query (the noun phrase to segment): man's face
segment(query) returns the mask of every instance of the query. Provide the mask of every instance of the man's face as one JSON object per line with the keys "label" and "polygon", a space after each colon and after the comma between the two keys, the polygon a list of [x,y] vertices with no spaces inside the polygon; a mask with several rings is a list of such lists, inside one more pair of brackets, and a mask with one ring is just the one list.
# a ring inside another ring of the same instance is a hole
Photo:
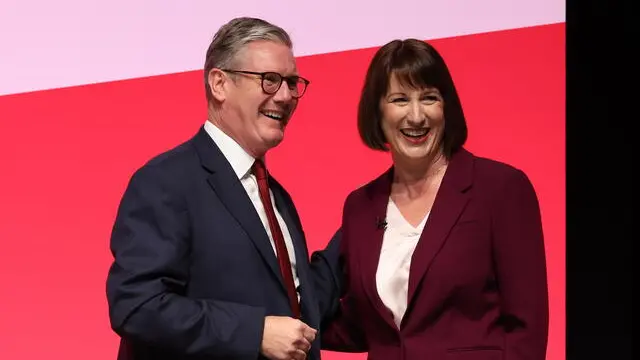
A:
{"label": "man's face", "polygon": [[[285,127],[293,114],[297,105],[298,100],[293,97],[291,90],[285,81],[274,94],[267,94],[263,89],[260,75],[227,72],[223,72],[226,79],[223,86],[224,100],[222,104],[220,120],[224,131],[233,138],[249,153],[255,157],[262,157],[267,150],[276,146],[283,140]],[[297,75],[295,59],[290,48],[283,44],[269,41],[256,41],[248,44],[237,54],[235,63],[233,68],[228,70],[256,72],[275,72],[285,76]]]}

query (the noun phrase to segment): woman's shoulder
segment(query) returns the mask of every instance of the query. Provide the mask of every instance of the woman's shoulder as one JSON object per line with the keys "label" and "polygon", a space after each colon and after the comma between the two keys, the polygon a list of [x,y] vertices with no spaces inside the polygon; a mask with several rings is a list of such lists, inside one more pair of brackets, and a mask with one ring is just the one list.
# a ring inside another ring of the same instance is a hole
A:
{"label": "woman's shoulder", "polygon": [[486,173],[488,174],[509,176],[521,171],[512,164],[505,161],[476,154],[464,148],[460,148],[452,157],[451,161],[457,165],[460,164],[468,164],[473,166],[473,172],[476,174],[481,174]]}
{"label": "woman's shoulder", "polygon": [[377,195],[381,192],[387,192],[391,182],[393,168],[391,167],[385,171],[374,178],[367,181],[362,184],[351,191],[346,198],[345,203],[354,202],[360,202],[368,198],[372,198],[373,196]]}
{"label": "woman's shoulder", "polygon": [[473,160],[473,183],[485,189],[493,188],[500,191],[510,184],[516,184],[524,186],[531,186],[530,179],[524,170],[510,162],[493,158],[480,156],[469,153]]}

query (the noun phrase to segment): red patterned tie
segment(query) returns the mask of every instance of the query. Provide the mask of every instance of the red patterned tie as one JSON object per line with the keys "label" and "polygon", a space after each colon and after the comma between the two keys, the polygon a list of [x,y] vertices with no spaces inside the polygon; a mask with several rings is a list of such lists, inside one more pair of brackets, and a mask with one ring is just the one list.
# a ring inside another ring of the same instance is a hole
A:
{"label": "red patterned tie", "polygon": [[281,229],[278,223],[271,200],[267,179],[267,173],[264,165],[261,160],[255,160],[253,167],[253,171],[257,179],[260,197],[268,218],[269,227],[275,244],[278,262],[286,287],[291,307],[295,317],[300,318],[300,308],[292,272],[289,256]]}

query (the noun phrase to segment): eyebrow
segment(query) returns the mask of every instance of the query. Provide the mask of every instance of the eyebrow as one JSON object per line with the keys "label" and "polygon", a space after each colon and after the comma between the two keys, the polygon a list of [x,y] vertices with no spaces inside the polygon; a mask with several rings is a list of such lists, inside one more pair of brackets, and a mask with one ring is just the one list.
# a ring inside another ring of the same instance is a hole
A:
{"label": "eyebrow", "polygon": [[[428,88],[430,89],[426,89],[420,93],[423,95],[426,94],[436,94],[442,96],[440,92],[437,88]],[[406,95],[406,93],[401,91],[395,91],[397,92],[390,93],[384,96],[390,97],[391,96],[402,95],[402,96]]]}

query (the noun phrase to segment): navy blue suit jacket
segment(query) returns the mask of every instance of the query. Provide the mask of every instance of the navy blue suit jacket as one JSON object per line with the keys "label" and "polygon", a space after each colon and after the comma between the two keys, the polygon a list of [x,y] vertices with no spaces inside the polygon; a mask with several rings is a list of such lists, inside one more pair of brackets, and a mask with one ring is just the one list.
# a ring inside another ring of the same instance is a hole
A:
{"label": "navy blue suit jacket", "polygon": [[[121,201],[111,238],[111,249],[115,259],[109,271],[107,282],[107,295],[112,328],[122,338],[118,360],[211,359],[259,359],[265,315],[292,316],[286,292],[275,255],[266,232],[248,196],[228,161],[203,128],[192,139],[148,162],[133,175]],[[274,194],[276,205],[287,225],[294,243],[301,296],[302,321],[318,330],[321,311],[310,282],[308,252],[302,227],[293,203],[286,191],[271,176],[270,187]],[[315,360],[320,358],[318,335],[307,358]]]}

